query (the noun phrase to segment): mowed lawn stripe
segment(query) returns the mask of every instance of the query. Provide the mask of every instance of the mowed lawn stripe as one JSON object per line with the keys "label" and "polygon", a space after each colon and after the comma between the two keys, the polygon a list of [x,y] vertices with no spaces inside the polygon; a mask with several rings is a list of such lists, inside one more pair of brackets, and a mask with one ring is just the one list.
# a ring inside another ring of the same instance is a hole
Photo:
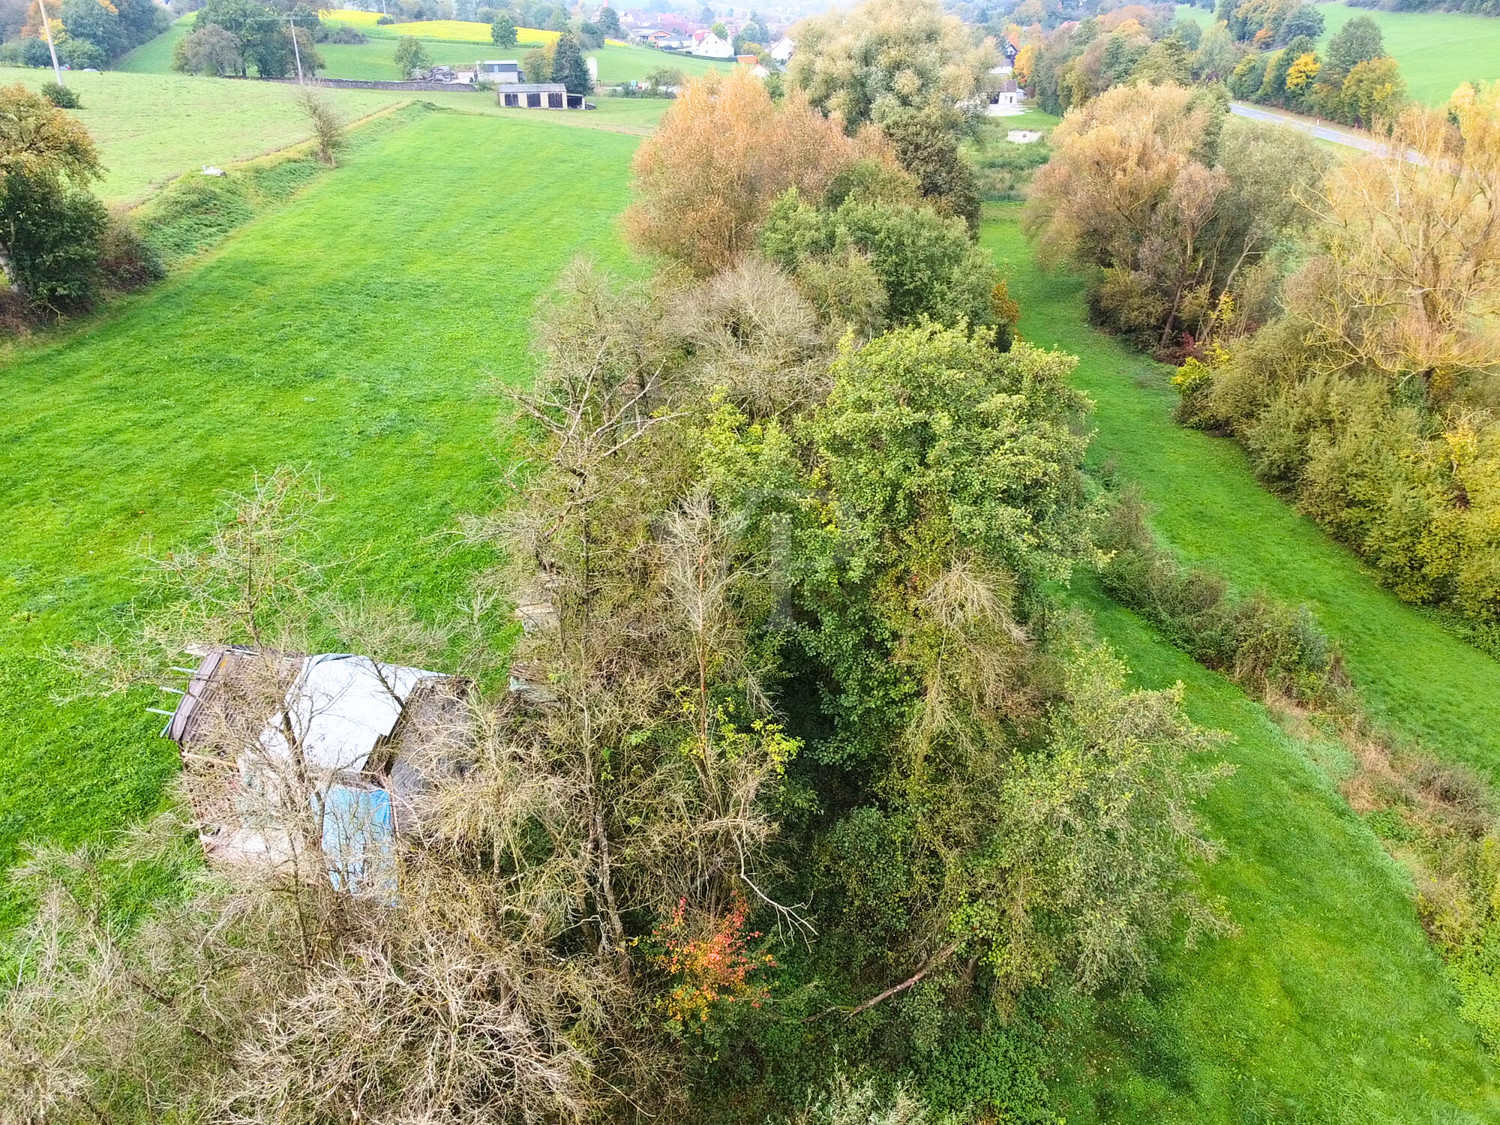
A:
{"label": "mowed lawn stripe", "polygon": [[367,554],[355,575],[374,594],[429,607],[461,591],[474,562],[443,549],[457,512],[485,509],[497,474],[495,381],[514,384],[529,377],[528,330],[536,299],[580,252],[623,265],[616,218],[626,201],[634,137],[439,111],[382,136],[285,207],[244,229],[214,258],[67,340],[15,353],[0,372],[0,509],[7,513],[0,551],[0,696],[0,867],[22,839],[77,840],[128,821],[154,804],[174,760],[141,696],[55,705],[49,696],[66,684],[46,653],[114,627],[138,589],[143,541],[162,551],[199,535],[222,489],[243,489],[253,474],[283,464],[314,467],[337,500],[326,512],[329,558]]}

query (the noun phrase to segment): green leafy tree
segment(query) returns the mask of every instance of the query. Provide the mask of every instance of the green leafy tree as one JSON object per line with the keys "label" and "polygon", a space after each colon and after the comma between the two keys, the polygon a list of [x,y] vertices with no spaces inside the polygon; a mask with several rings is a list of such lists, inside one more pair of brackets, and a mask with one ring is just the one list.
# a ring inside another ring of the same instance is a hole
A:
{"label": "green leafy tree", "polygon": [[1386,54],[1381,29],[1371,17],[1362,15],[1348,20],[1328,42],[1326,50],[1326,59],[1329,70],[1341,79],[1361,63],[1382,57]]}
{"label": "green leafy tree", "polygon": [[551,80],[565,84],[569,93],[581,95],[590,93],[593,85],[583,53],[576,38],[571,33],[563,33],[554,46]]}
{"label": "green leafy tree", "polygon": [[902,108],[936,108],[950,111],[956,104],[977,105],[999,56],[992,43],[978,43],[972,30],[931,0],[870,0],[849,12],[835,11],[803,21],[798,27],[798,48],[786,68],[787,89],[804,93],[817,108],[839,117],[851,132],[869,120],[880,121],[888,114]]}
{"label": "green leafy tree", "polygon": [[959,120],[957,112],[936,108],[923,110],[904,109],[890,113],[881,124],[881,129],[891,141],[900,167],[916,178],[921,193],[943,213],[963,219],[972,232],[977,232],[980,215],[980,193],[973,167],[959,152]]}
{"label": "green leafy tree", "polygon": [[404,36],[398,41],[394,55],[394,63],[404,78],[414,71],[425,70],[431,66],[430,56],[423,42],[414,36]]}
{"label": "green leafy tree", "polygon": [[605,6],[600,9],[594,21],[605,35],[611,38],[623,40],[626,36],[617,13],[611,6]]}
{"label": "green leafy tree", "polygon": [[521,60],[522,71],[527,82],[535,84],[552,81],[553,67],[552,59],[548,48],[535,48],[525,53]]}
{"label": "green leafy tree", "polygon": [[852,195],[833,209],[809,204],[790,191],[774,204],[762,230],[761,247],[768,256],[823,295],[820,303],[838,305],[835,294],[842,285],[855,283],[849,272],[868,274],[879,291],[881,314],[875,324],[905,325],[926,317],[943,324],[993,325],[997,321],[991,297],[997,279],[990,255],[973,243],[963,219],[942,216],[922,202],[889,201]]}
{"label": "green leafy tree", "polygon": [[210,25],[199,28],[174,44],[172,64],[174,69],[188,73],[218,76],[245,75],[245,64],[240,38],[221,26]]}
{"label": "green leafy tree", "polygon": [[58,309],[85,305],[97,286],[98,262],[106,220],[104,209],[86,188],[103,171],[95,147],[81,123],[38,94],[18,85],[0,88],[0,266],[13,290],[30,301]]}
{"label": "green leafy tree", "polygon": [[518,41],[518,30],[513,16],[507,12],[501,12],[496,15],[491,25],[491,33],[492,41],[496,46],[511,47],[517,46]]}

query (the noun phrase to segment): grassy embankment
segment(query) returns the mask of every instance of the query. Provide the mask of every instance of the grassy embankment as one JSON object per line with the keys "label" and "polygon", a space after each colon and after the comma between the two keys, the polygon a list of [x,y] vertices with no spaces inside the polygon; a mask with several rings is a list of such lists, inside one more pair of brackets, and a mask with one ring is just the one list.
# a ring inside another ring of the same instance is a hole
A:
{"label": "grassy embankment", "polygon": [[[1225,754],[1239,769],[1205,804],[1211,826],[1228,850],[1207,877],[1241,928],[1240,935],[1173,958],[1141,1026],[1111,1026],[1075,1054],[1089,1063],[1075,1076],[1077,1120],[1161,1122],[1369,1122],[1492,1121],[1500,1114],[1494,1071],[1455,1010],[1456,997],[1409,904],[1409,882],[1334,789],[1343,751],[1293,740],[1237,688],[1163,644],[1137,619],[1084,582],[1076,594],[1147,686],[1183,680],[1192,717],[1236,736]],[[1440,756],[1468,762],[1500,778],[1500,668],[1382,590],[1354,557],[1256,483],[1234,445],[1175,425],[1166,370],[1085,324],[1081,285],[1071,276],[1038,272],[1018,227],[1016,207],[990,207],[984,234],[1023,309],[1022,335],[1080,356],[1077,382],[1097,403],[1091,462],[1099,469],[1139,483],[1154,510],[1153,525],[1185,558],[1221,571],[1243,591],[1262,587],[1291,602],[1306,602],[1347,652],[1355,681],[1377,717]]]}
{"label": "grassy embankment", "polygon": [[203,263],[52,341],[16,347],[2,362],[7,409],[0,421],[0,508],[7,516],[0,544],[0,699],[0,870],[12,863],[21,840],[79,841],[133,821],[155,805],[175,764],[174,748],[158,738],[151,693],[58,705],[52,696],[68,682],[48,653],[119,627],[144,568],[141,549],[164,550],[199,535],[222,490],[244,488],[254,472],[285,464],[313,466],[338,499],[329,510],[326,547],[330,557],[360,556],[348,583],[426,610],[459,595],[474,562],[444,549],[456,512],[486,509],[496,475],[492,380],[513,384],[529,374],[528,328],[536,297],[578,252],[621,261],[614,219],[625,202],[632,138],[532,121],[433,112],[357,147],[342,168],[315,178],[292,204],[259,218]]}

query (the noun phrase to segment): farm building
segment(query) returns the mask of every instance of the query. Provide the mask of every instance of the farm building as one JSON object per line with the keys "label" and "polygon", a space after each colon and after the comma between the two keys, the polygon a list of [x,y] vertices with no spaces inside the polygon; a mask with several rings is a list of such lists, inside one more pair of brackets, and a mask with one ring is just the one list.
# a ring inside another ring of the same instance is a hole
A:
{"label": "farm building", "polygon": [[1023,112],[1025,96],[1024,92],[1014,78],[1003,78],[999,84],[999,89],[990,95],[985,110],[985,115],[993,117],[1018,115]]}
{"label": "farm building", "polygon": [[492,82],[498,84],[513,84],[521,82],[522,74],[521,63],[516,60],[484,60],[476,63],[475,80]]}
{"label": "farm building", "polygon": [[569,93],[563,83],[510,83],[497,86],[497,105],[513,108],[551,109],[588,109],[593,108],[583,95]]}
{"label": "farm building", "polygon": [[390,887],[395,836],[415,828],[422,798],[438,777],[458,771],[468,734],[463,681],[447,675],[349,654],[292,655],[239,646],[206,650],[162,733],[179,744],[188,774],[202,784],[190,785],[206,854],[215,862],[285,864],[301,853],[300,842],[322,850],[320,865],[334,884],[357,892],[382,892]]}

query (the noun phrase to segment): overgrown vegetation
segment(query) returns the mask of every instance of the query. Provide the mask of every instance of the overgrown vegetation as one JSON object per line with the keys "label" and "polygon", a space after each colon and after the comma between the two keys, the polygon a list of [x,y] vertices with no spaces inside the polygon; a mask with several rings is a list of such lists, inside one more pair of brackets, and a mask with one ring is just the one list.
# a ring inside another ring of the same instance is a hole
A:
{"label": "overgrown vegetation", "polygon": [[123,216],[111,216],[88,187],[102,172],[97,152],[82,125],[49,100],[18,85],[0,89],[0,262],[14,305],[7,319],[13,329],[31,321],[86,310],[105,287],[127,288],[160,275],[153,258],[146,254]]}
{"label": "overgrown vegetation", "polygon": [[[459,772],[437,775],[420,831],[399,842],[394,899],[353,899],[333,888],[310,850],[311,882],[279,865],[217,872],[206,887],[128,933],[66,892],[80,863],[50,856],[33,868],[46,909],[18,947],[55,950],[17,978],[3,1041],[28,1078],[10,1097],[48,1112],[227,1111],[278,1121],[420,1113],[608,1117],[643,1111],[720,1120],[821,1105],[827,1074],[809,1082],[808,1051],[857,1047],[862,1067],[903,1071],[955,1113],[1043,1113],[1029,997],[1037,990],[1083,996],[1142,977],[1164,942],[1227,929],[1221,909],[1198,889],[1197,863],[1216,854],[1192,808],[1222,769],[1198,761],[1215,740],[1182,717],[1179,692],[1129,690],[1119,661],[1048,590],[1092,557],[1097,505],[1082,474],[1084,400],[1068,388],[1069,358],[1004,340],[984,320],[939,322],[886,256],[930,257],[934,277],[975,267],[965,223],[933,212],[912,183],[876,158],[846,163],[843,194],[765,205],[749,147],[696,153],[720,172],[719,204],[750,217],[748,237],[712,264],[691,240],[680,251],[695,268],[624,286],[583,267],[570,272],[538,327],[540,382],[525,396],[532,472],[505,510],[466,524],[475,542],[503,545],[506,568],[482,579],[479,596],[533,607],[515,652],[503,657],[493,623],[466,652],[475,686]],[[316,498],[279,475],[241,501],[203,550],[174,552],[166,567],[177,588],[141,609],[164,659],[190,635],[300,652],[323,636],[424,660],[423,633],[370,605],[337,609],[303,550]],[[859,322],[810,301],[805,285],[841,242],[884,297],[879,322]],[[790,276],[757,252],[763,238],[811,251]],[[422,1022],[446,1011],[442,1075],[419,1062],[431,1039]],[[819,183],[825,146],[806,145],[787,184]],[[229,721],[212,736],[231,762],[247,734]],[[756,1076],[721,1073],[720,1056],[763,1059]],[[688,92],[669,119],[723,105]],[[988,274],[973,292],[994,319],[998,301]],[[310,807],[296,775],[277,808]],[[308,1065],[337,1041],[340,1068]],[[514,690],[485,699],[509,665]]]}
{"label": "overgrown vegetation", "polygon": [[1434,111],[1412,109],[1395,125],[1394,151],[1421,153],[1421,160],[1371,156],[1335,168],[1312,203],[1317,220],[1311,231],[1317,250],[1287,282],[1279,314],[1259,332],[1236,340],[1182,372],[1183,416],[1199,424],[1225,427],[1241,437],[1262,479],[1293,494],[1303,507],[1368,558],[1403,599],[1449,607],[1471,622],[1477,639],[1492,648],[1500,610],[1500,586],[1496,583],[1495,400],[1500,344],[1494,321],[1500,309],[1500,263],[1493,184],[1500,147],[1500,116],[1494,90],[1468,91],[1452,105],[1453,120]]}
{"label": "overgrown vegetation", "polygon": [[1327,161],[1306,137],[1278,126],[1225,119],[1223,102],[1214,92],[1169,85],[1113,88],[1071,112],[1052,134],[1053,159],[1033,179],[1027,225],[1048,257],[1088,270],[1092,310],[1102,323],[1161,355],[1190,353],[1215,336],[1243,331],[1273,316],[1282,247],[1312,220],[1301,204],[1306,192],[1317,185]]}

